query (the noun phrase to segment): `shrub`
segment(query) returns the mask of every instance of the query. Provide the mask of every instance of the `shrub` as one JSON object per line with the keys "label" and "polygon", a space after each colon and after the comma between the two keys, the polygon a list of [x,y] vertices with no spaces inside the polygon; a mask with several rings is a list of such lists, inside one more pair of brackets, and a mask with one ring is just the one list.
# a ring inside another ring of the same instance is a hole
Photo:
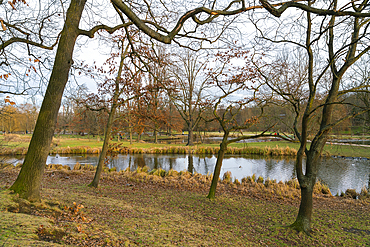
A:
{"label": "shrub", "polygon": [[224,173],[223,178],[223,182],[227,183],[231,183],[232,177],[231,178],[232,174],[230,171],[228,171]]}
{"label": "shrub", "polygon": [[234,184],[238,186],[242,184],[237,180],[239,179],[235,179]]}
{"label": "shrub", "polygon": [[153,169],[149,174],[158,176],[163,177],[165,177],[166,173],[166,171],[162,169]]}
{"label": "shrub", "polygon": [[180,176],[184,177],[184,178],[188,179],[192,177],[192,175],[189,171],[185,170],[180,172]]}
{"label": "shrub", "polygon": [[257,183],[261,183],[261,185],[264,181],[264,178],[261,176],[259,176],[257,180]]}
{"label": "shrub", "polygon": [[117,170],[117,168],[115,167],[113,167],[109,169],[109,172],[116,172]]}
{"label": "shrub", "polygon": [[70,166],[66,165],[65,166],[64,164],[63,169],[67,170],[71,170]]}
{"label": "shrub", "polygon": [[142,166],[142,172],[148,173],[149,169],[149,167],[148,166],[144,166],[143,168]]}
{"label": "shrub", "polygon": [[356,191],[355,189],[347,189],[345,193],[346,196],[351,198],[353,199],[357,199],[357,195],[358,197],[359,195]]}
{"label": "shrub", "polygon": [[167,176],[172,177],[177,177],[179,174],[180,173],[175,170],[171,169],[167,172]]}
{"label": "shrub", "polygon": [[314,193],[319,194],[323,194],[332,195],[329,188],[326,184],[324,184],[320,181],[316,182],[316,183],[314,187]]}
{"label": "shrub", "polygon": [[265,186],[268,187],[273,184],[273,181],[268,178],[265,180]]}
{"label": "shrub", "polygon": [[300,186],[298,181],[295,177],[295,179],[292,179],[285,182],[285,184],[289,186],[297,189],[301,187]]}

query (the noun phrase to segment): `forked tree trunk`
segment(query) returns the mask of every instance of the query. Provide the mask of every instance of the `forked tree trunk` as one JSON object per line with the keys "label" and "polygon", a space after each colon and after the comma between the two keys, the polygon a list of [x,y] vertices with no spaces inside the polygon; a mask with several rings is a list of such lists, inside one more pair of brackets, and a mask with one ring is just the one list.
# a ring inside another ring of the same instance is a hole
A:
{"label": "forked tree trunk", "polygon": [[297,217],[294,223],[290,227],[298,231],[302,232],[302,231],[309,235],[311,231],[311,224],[313,205],[313,189],[316,182],[318,166],[319,159],[326,141],[325,136],[328,134],[323,134],[318,138],[313,140],[311,144],[310,151],[306,152],[306,172],[307,173],[303,174],[302,160],[303,160],[303,154],[301,149],[298,151],[296,163],[296,170],[301,190],[301,198],[299,210]]}
{"label": "forked tree trunk", "polygon": [[215,196],[217,185],[219,178],[223,160],[225,152],[226,152],[227,148],[227,141],[228,135],[224,135],[223,139],[220,145],[220,150],[219,150],[217,159],[215,167],[211,184],[208,196],[206,198],[213,199],[215,198]]}
{"label": "forked tree trunk", "polygon": [[63,28],[58,46],[54,64],[52,72],[40,111],[36,124],[22,168],[15,182],[10,188],[21,197],[30,201],[40,201],[40,192],[41,180],[44,172],[46,161],[50,148],[55,128],[58,113],[61,103],[63,92],[68,79],[70,68],[73,62],[72,57],[75,43],[79,33],[78,27],[85,4],[87,0],[71,0],[66,16],[66,20]]}

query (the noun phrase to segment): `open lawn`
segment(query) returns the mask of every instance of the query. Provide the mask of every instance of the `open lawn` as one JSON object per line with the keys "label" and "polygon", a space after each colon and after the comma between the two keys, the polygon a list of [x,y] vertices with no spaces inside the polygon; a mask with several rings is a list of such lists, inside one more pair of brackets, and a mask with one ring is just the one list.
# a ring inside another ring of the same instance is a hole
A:
{"label": "open lawn", "polygon": [[45,201],[37,204],[30,204],[11,195],[6,190],[15,179],[19,169],[0,169],[0,246],[370,246],[370,198],[358,200],[318,194],[314,197],[313,230],[310,236],[296,232],[286,227],[293,222],[297,213],[299,201],[299,191],[294,185],[276,184],[269,185],[245,181],[241,184],[220,183],[216,200],[212,201],[206,198],[211,178],[197,175],[193,176],[187,173],[163,177],[140,172],[104,173],[101,182],[100,188],[96,189],[85,186],[93,179],[93,171],[83,171],[47,170],[44,176],[42,194]]}

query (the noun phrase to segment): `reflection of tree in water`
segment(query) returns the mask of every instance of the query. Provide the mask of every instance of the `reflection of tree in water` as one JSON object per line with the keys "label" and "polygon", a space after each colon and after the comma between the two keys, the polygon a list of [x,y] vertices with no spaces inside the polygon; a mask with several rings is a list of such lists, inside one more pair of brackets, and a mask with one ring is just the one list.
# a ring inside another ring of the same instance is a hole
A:
{"label": "reflection of tree in water", "polygon": [[355,176],[351,166],[348,161],[344,160],[340,160],[335,158],[329,158],[324,158],[320,159],[320,163],[318,167],[318,173],[317,177],[322,183],[326,184],[334,195],[341,192],[339,188],[341,187],[345,187],[353,189],[357,189],[352,187],[352,181]]}
{"label": "reflection of tree in water", "polygon": [[188,157],[188,170],[192,175],[194,171],[194,166],[193,162],[194,163],[192,154],[189,154]]}
{"label": "reflection of tree in water", "polygon": [[173,165],[175,159],[176,161],[176,158],[170,157],[169,158],[169,168],[170,170],[173,169]]}
{"label": "reflection of tree in water", "polygon": [[143,154],[139,154],[139,156],[138,154],[134,160],[134,165],[136,169],[139,167],[143,167],[145,166],[145,162]]}
{"label": "reflection of tree in water", "polygon": [[154,169],[156,169],[160,168],[159,162],[158,161],[158,157],[155,156],[154,159]]}
{"label": "reflection of tree in water", "polygon": [[[208,161],[207,157],[204,156],[203,158],[204,164],[205,173],[203,174],[208,174],[209,172],[208,166],[209,167],[207,160]],[[199,158],[199,165],[200,163],[200,156]]]}

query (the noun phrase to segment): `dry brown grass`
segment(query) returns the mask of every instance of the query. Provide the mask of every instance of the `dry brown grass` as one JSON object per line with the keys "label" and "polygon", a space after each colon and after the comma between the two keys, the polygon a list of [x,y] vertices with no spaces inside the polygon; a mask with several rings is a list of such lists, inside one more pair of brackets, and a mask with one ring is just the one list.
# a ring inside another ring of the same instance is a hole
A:
{"label": "dry brown grass", "polygon": [[[72,213],[61,218],[57,218],[51,226],[41,222],[32,229],[38,230],[38,236],[45,241],[56,241],[62,246],[69,244],[73,246],[122,246],[126,243],[130,246],[298,246],[365,246],[370,240],[368,222],[369,200],[334,197],[321,193],[322,189],[318,188],[314,198],[313,232],[310,237],[291,231],[283,226],[294,221],[299,203],[300,190],[295,179],[285,183],[268,180],[258,183],[256,176],[245,178],[240,182],[219,183],[215,200],[208,200],[206,196],[212,179],[212,175],[191,174],[187,172],[168,171],[164,177],[161,171],[149,175],[146,166],[133,172],[128,169],[118,172],[105,170],[102,175],[99,188],[91,188],[86,186],[92,179],[95,172],[82,166],[80,170],[60,170],[55,166],[49,166],[44,175],[42,194],[43,198],[54,198],[62,208]],[[15,179],[20,168],[8,168],[0,170],[0,188],[8,188]],[[76,205],[84,205],[83,214],[76,214]],[[14,229],[13,240],[20,237],[19,227]],[[7,225],[0,222],[0,226],[9,230]],[[44,209],[34,213],[43,215]],[[9,215],[14,218],[23,214]],[[22,246],[28,246],[26,242],[22,242]],[[51,242],[43,242],[46,247]],[[84,220],[78,215],[93,221]],[[0,233],[0,245],[2,239]],[[32,217],[43,218],[39,216]]]}

